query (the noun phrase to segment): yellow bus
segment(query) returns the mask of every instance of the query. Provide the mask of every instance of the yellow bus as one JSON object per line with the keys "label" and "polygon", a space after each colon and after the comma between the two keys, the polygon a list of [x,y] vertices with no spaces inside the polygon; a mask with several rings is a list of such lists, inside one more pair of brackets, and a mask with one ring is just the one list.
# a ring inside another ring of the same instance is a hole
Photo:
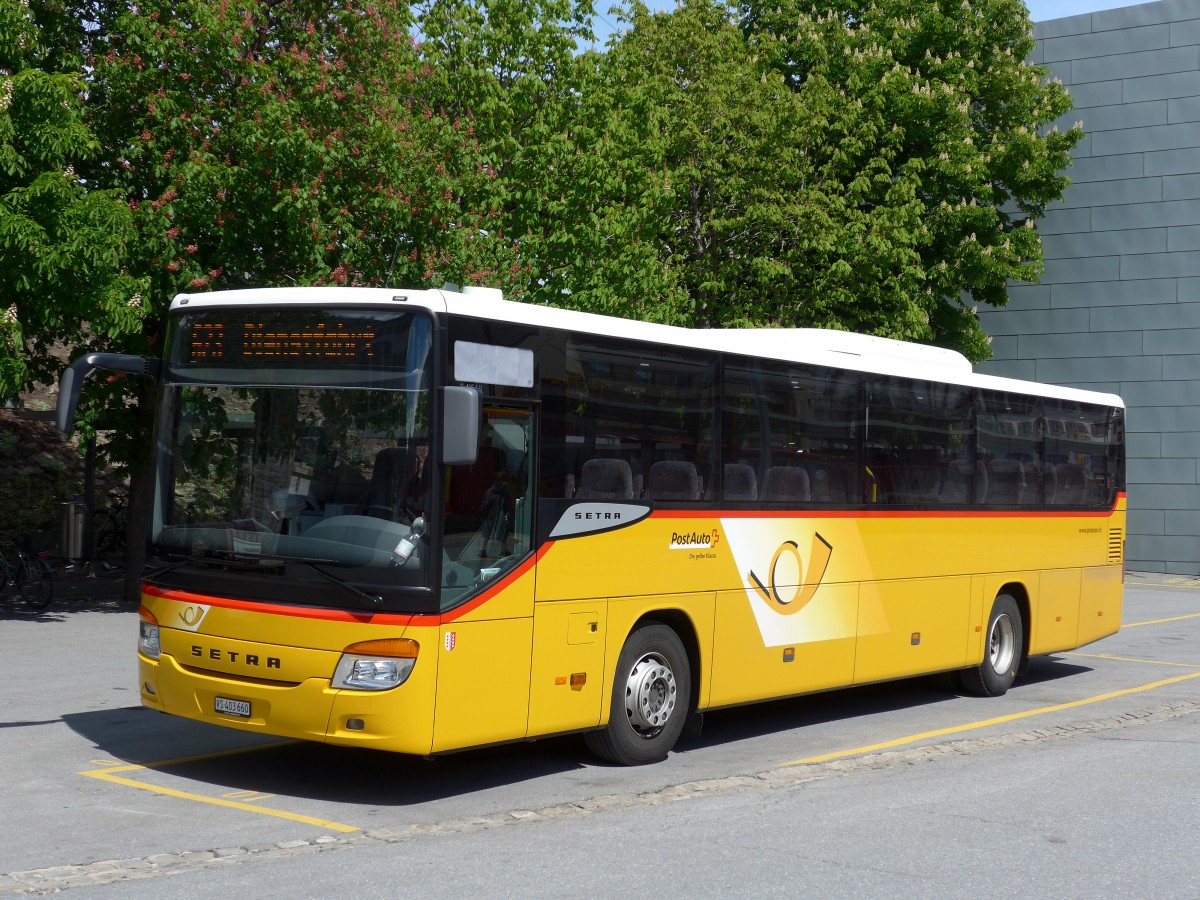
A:
{"label": "yellow bus", "polygon": [[1118,396],[980,375],[955,352],[821,329],[688,330],[506,301],[493,289],[439,290],[284,288],[181,295],[172,302],[161,361],[93,353],[77,361],[62,378],[59,425],[68,430],[82,379],[95,368],[145,372],[159,380],[149,567],[144,577],[138,657],[141,700],[148,708],[244,731],[422,755],[577,732],[600,757],[625,765],[660,761],[706,710],[929,673],[957,671],[970,694],[1003,695],[1031,656],[1074,648],[1116,632],[1121,619],[1125,516],[1123,403]]}

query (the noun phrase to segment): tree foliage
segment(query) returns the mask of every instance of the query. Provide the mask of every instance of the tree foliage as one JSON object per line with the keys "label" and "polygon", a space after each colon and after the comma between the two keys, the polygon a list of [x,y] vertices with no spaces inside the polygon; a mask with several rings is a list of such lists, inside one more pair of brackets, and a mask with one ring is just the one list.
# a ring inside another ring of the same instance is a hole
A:
{"label": "tree foliage", "polygon": [[[463,203],[488,215],[491,226],[507,237],[514,256],[508,273],[494,273],[492,283],[508,288],[513,299],[544,300],[547,294],[544,272],[540,269],[541,240],[546,237],[545,198],[552,190],[563,159],[572,157],[577,149],[569,125],[583,88],[577,47],[593,39],[589,24],[592,0],[427,0],[416,5],[420,58],[429,76],[421,85],[421,101],[435,114],[453,123],[464,123],[475,141],[475,164],[485,178],[463,195]],[[555,227],[565,220],[556,217]]]}
{"label": "tree foliage", "polygon": [[485,225],[458,197],[482,176],[473,164],[473,142],[463,125],[433,115],[420,101],[421,83],[430,77],[409,34],[412,21],[407,5],[393,2],[330,4],[321,2],[230,0],[219,2],[147,2],[121,11],[94,47],[96,132],[113,149],[109,180],[129,197],[139,225],[139,266],[153,277],[156,295],[167,297],[175,291],[280,284],[372,284],[388,278],[410,284],[462,275],[493,260],[494,253],[480,237]]}
{"label": "tree foliage", "polygon": [[[839,112],[822,140],[822,169],[839,195],[852,199],[856,212],[880,218],[903,203],[918,215],[882,232],[854,229],[889,258],[906,257],[905,292],[884,303],[879,320],[896,322],[892,336],[936,342],[962,350],[975,360],[988,357],[986,339],[968,302],[1003,306],[1009,279],[1035,280],[1042,271],[1042,254],[1034,223],[1048,203],[1059,198],[1069,182],[1062,172],[1069,164],[1069,151],[1083,136],[1079,127],[1061,133],[1044,127],[1071,109],[1070,96],[1045,68],[1026,62],[1034,47],[1031,23],[1023,0],[740,0],[739,13],[753,52],[807,102]],[[870,297],[876,280],[868,266],[862,278],[846,282],[858,296]],[[857,268],[854,256],[846,253],[844,263]]]}
{"label": "tree foliage", "polygon": [[698,325],[811,325],[854,330],[954,347],[979,360],[989,354],[972,305],[1004,303],[1008,279],[1034,280],[1042,268],[1034,221],[1068,184],[1062,173],[1080,131],[1043,133],[1042,126],[1068,111],[1070,99],[1042,68],[1024,62],[1033,47],[1029,18],[1020,0],[968,0],[941,8],[935,0],[854,2],[772,0],[728,6],[714,0],[684,0],[675,12],[652,14],[639,3],[628,4],[628,31],[595,62],[572,124],[577,151],[546,203],[552,213],[541,236],[543,282],[584,307]]}
{"label": "tree foliage", "polygon": [[34,383],[57,378],[57,363],[47,352],[55,342],[81,343],[94,334],[109,339],[138,330],[144,311],[144,282],[123,267],[127,241],[133,236],[131,216],[118,192],[97,190],[76,169],[99,155],[100,145],[85,124],[81,71],[44,36],[56,27],[54,15],[20,0],[0,0],[0,398],[10,397]]}

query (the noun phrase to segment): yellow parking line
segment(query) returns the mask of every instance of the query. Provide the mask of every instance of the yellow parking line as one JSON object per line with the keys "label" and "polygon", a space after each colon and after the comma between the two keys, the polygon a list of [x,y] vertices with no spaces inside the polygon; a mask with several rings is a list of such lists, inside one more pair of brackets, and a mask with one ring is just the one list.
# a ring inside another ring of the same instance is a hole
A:
{"label": "yellow parking line", "polygon": [[1142,622],[1123,624],[1121,628],[1130,628],[1151,625],[1175,622],[1195,618],[1200,618],[1200,613],[1195,613],[1175,617],[1152,620]]}
{"label": "yellow parking line", "polygon": [[1066,656],[1099,659],[1155,665],[1200,669],[1200,665],[1154,660],[1120,657],[1107,654],[1090,654],[1074,652],[1062,654]]}
{"label": "yellow parking line", "polygon": [[[360,827],[243,802],[223,798],[209,797],[203,795],[145,783],[124,777],[120,774],[164,768],[174,765],[222,757],[281,745],[273,744],[240,749],[207,755],[193,756],[143,765],[138,764],[120,765],[108,760],[92,760],[93,764],[103,767],[97,769],[81,771],[79,775],[168,796],[274,817],[344,833],[360,831]],[[264,798],[271,795],[260,795]]]}
{"label": "yellow parking line", "polygon": [[1135,580],[1127,579],[1123,582],[1125,586],[1135,587],[1141,589],[1172,588],[1200,588],[1200,579],[1194,578],[1177,578],[1158,583],[1150,582],[1142,582]]}
{"label": "yellow parking line", "polygon": [[1135,687],[1106,693],[1083,699],[994,718],[925,732],[874,744],[781,763],[778,767],[784,767],[814,764],[892,748],[923,741],[985,728],[1039,715],[1071,709],[1119,697],[1148,691],[1200,677],[1199,671]]}

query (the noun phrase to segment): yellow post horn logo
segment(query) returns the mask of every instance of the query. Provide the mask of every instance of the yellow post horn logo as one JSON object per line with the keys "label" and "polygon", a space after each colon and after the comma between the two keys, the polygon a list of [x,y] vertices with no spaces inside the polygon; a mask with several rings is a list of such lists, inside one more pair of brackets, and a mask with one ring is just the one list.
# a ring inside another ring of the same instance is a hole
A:
{"label": "yellow post horn logo", "polygon": [[207,607],[190,605],[179,612],[179,617],[185,625],[192,627],[197,626],[207,611]]}
{"label": "yellow post horn logo", "polygon": [[[775,553],[770,566],[769,587],[752,571],[747,574],[756,592],[775,611],[785,615],[792,615],[804,608],[812,599],[821,583],[831,557],[832,547],[820,534],[814,533],[807,571],[796,541],[787,541],[780,546]],[[794,556],[799,576],[794,594],[790,599],[781,598],[776,579],[776,572],[780,559],[786,553]]]}

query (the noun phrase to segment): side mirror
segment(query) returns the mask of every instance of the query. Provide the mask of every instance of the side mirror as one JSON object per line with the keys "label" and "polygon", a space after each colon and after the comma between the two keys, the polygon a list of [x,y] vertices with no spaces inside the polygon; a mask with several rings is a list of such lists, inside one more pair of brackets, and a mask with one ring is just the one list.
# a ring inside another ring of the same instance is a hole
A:
{"label": "side mirror", "polygon": [[94,370],[101,369],[148,376],[158,380],[161,370],[161,361],[152,358],[114,353],[89,353],[74,361],[61,377],[56,412],[56,428],[65,437],[69,437],[73,430],[75,415],[83,382]]}
{"label": "side mirror", "polygon": [[482,406],[481,394],[477,388],[458,386],[443,387],[443,426],[441,462],[446,465],[470,465],[477,460]]}

